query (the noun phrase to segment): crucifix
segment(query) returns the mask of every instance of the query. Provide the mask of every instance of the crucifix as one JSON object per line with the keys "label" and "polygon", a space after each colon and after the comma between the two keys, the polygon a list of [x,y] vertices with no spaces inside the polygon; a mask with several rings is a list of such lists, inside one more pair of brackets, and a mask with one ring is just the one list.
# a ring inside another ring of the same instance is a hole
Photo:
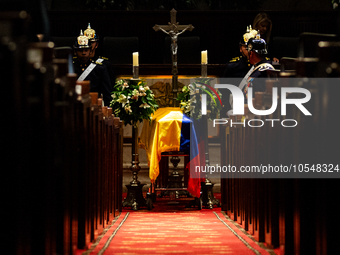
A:
{"label": "crucifix", "polygon": [[178,46],[177,43],[178,35],[182,34],[183,33],[187,30],[192,31],[194,28],[191,24],[187,25],[179,25],[179,24],[176,20],[176,15],[177,11],[173,8],[170,12],[171,22],[168,22],[168,25],[157,25],[157,24],[152,28],[156,31],[160,30],[167,34],[171,37],[171,42],[172,64],[172,72],[173,78],[172,76],[173,92],[173,105],[174,107],[178,106],[177,100],[178,84],[178,78],[177,57],[177,50]]}

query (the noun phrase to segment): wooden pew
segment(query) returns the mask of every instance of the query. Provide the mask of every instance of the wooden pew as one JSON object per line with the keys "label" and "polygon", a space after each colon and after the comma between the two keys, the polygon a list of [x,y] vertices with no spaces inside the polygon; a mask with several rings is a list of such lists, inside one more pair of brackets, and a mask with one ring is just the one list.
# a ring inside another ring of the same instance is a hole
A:
{"label": "wooden pew", "polygon": [[[89,82],[77,82],[76,74],[69,74],[66,59],[53,59],[53,43],[39,43],[29,44],[22,36],[12,37],[8,35],[10,40],[16,41],[18,47],[11,49],[6,45],[1,45],[1,57],[9,58],[10,62],[8,67],[2,66],[9,76],[11,85],[6,92],[13,103],[13,112],[4,116],[11,123],[5,133],[10,138],[9,149],[14,154],[8,158],[13,169],[8,179],[9,203],[7,220],[13,231],[10,246],[16,254],[76,254],[76,250],[86,248],[108,226],[121,210],[122,196],[122,136],[122,122],[112,115],[112,109],[102,109],[100,100],[92,105]],[[22,17],[13,15],[13,19],[26,20]],[[28,56],[27,60],[21,56]],[[1,16],[0,20],[7,17]]]}
{"label": "wooden pew", "polygon": [[[21,103],[25,104],[25,111],[26,119],[24,127],[25,136],[21,142],[26,150],[27,155],[26,168],[32,170],[27,177],[22,180],[26,183],[26,187],[23,193],[28,193],[25,210],[29,216],[29,228],[31,239],[30,244],[30,252],[33,254],[45,253],[52,254],[55,250],[63,252],[71,249],[71,197],[66,196],[66,192],[73,193],[69,181],[71,177],[69,171],[71,164],[65,150],[64,143],[65,128],[72,128],[71,123],[67,122],[67,116],[60,118],[60,114],[64,113],[67,108],[67,102],[73,100],[64,92],[72,86],[64,79],[54,80],[55,69],[52,60],[52,53],[53,45],[46,43],[34,43],[29,44],[27,54],[29,56],[26,70],[27,74],[24,88],[19,90],[27,92],[26,99]],[[58,234],[63,235],[61,239],[65,241],[63,245],[56,241]],[[60,159],[65,157],[64,166]],[[48,231],[51,227],[55,231]],[[26,75],[24,72],[17,75]],[[71,142],[69,148],[73,147]],[[66,221],[59,221],[63,218]]]}
{"label": "wooden pew", "polygon": [[77,81],[77,90],[78,95],[76,107],[76,127],[77,151],[77,155],[79,182],[79,190],[78,201],[79,205],[78,209],[80,213],[78,219],[78,248],[85,248],[91,241],[91,220],[90,216],[92,210],[91,197],[90,164],[89,165],[90,157],[90,143],[89,139],[90,135],[90,120],[91,98],[89,94],[90,90],[90,81]]}
{"label": "wooden pew", "polygon": [[116,195],[115,196],[115,216],[118,216],[119,214],[122,210],[122,194],[123,174],[123,125],[124,123],[118,117],[114,117],[114,141],[116,141],[114,144],[113,150],[114,160],[114,168],[115,182],[113,183],[116,183],[114,190]]}
{"label": "wooden pew", "polygon": [[[307,179],[300,176],[295,179],[236,179],[230,178],[221,180],[222,204],[222,210],[226,211],[227,215],[245,229],[257,240],[265,243],[267,247],[280,248],[281,254],[333,254],[329,251],[336,251],[336,239],[331,236],[332,226],[336,225],[335,218],[339,200],[336,195],[339,191],[338,180],[318,179]],[[311,100],[304,105],[311,112],[313,116],[306,116],[296,107],[287,107],[287,116],[280,116],[280,106],[269,118],[282,120],[287,119],[296,119],[299,125],[294,128],[285,128],[279,125],[273,127],[264,126],[262,130],[246,126],[242,135],[234,131],[238,128],[221,126],[224,142],[221,146],[222,160],[221,164],[239,166],[239,160],[243,159],[241,165],[248,165],[271,164],[272,166],[293,164],[297,166],[308,163],[315,166],[321,162],[329,162],[337,165],[336,160],[339,150],[330,148],[338,148],[339,139],[337,135],[338,119],[333,117],[337,115],[337,95],[340,87],[326,80],[306,79],[297,84],[311,91]],[[270,97],[270,89],[273,85],[277,87],[295,85],[287,80],[283,79],[274,82],[270,80],[267,85],[268,89],[264,94],[257,93],[254,104],[256,109],[267,109],[271,106]],[[288,95],[291,98],[299,98],[297,93]],[[249,120],[258,117],[249,115]],[[235,144],[241,144],[241,148],[236,148]]]}

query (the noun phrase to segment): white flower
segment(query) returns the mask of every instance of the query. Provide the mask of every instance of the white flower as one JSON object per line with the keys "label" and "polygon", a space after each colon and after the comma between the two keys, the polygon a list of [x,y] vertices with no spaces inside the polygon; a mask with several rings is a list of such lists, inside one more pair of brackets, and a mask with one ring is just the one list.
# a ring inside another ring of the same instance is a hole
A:
{"label": "white flower", "polygon": [[146,103],[142,104],[138,107],[146,109],[147,108],[151,108],[149,107],[151,106]]}
{"label": "white flower", "polygon": [[145,96],[148,95],[144,92],[140,93],[139,92],[139,96],[143,97],[141,96]]}
{"label": "white flower", "polygon": [[127,82],[124,82],[122,86],[122,90],[124,90],[124,89],[129,87],[129,86]]}
{"label": "white flower", "polygon": [[143,86],[139,86],[139,91],[141,92],[145,92],[145,88]]}
{"label": "white flower", "polygon": [[194,113],[195,110],[195,105],[191,105],[191,108]]}
{"label": "white flower", "polygon": [[117,81],[118,86],[119,85],[122,85],[124,82],[124,80],[120,79],[122,80]]}
{"label": "white flower", "polygon": [[147,86],[143,87],[145,88],[145,92],[146,91],[151,89]]}
{"label": "white flower", "polygon": [[194,104],[198,101],[196,101],[196,97],[194,96],[190,98],[189,101],[190,103]]}
{"label": "white flower", "polygon": [[125,99],[126,101],[126,96],[123,94],[121,94],[118,99],[117,101],[120,103],[124,101]]}
{"label": "white flower", "polygon": [[132,99],[137,100],[138,100],[139,93],[137,89],[134,89],[132,93],[133,97],[132,95]]}
{"label": "white flower", "polygon": [[116,98],[116,94],[112,94],[111,96],[114,100]]}
{"label": "white flower", "polygon": [[124,105],[130,102],[129,101],[128,99],[130,98],[130,96],[126,97],[126,96],[122,94],[119,96],[119,100],[118,98],[117,102],[122,103],[122,107],[126,106]]}
{"label": "white flower", "polygon": [[137,89],[135,89],[132,91],[132,95],[138,95],[138,93],[139,93]]}
{"label": "white flower", "polygon": [[130,105],[126,105],[128,106],[124,106],[126,107],[124,108],[127,113],[132,112],[131,107]]}

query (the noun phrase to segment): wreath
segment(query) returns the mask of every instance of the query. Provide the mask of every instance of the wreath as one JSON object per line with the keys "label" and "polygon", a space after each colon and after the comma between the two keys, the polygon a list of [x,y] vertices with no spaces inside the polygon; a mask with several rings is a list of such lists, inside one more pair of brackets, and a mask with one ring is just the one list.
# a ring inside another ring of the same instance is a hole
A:
{"label": "wreath", "polygon": [[207,94],[207,109],[208,119],[211,120],[219,116],[219,113],[222,108],[222,103],[221,99],[222,95],[219,91],[214,89],[213,87],[209,85],[211,79],[205,79],[200,78],[189,84],[190,85],[182,87],[182,93],[178,93],[177,100],[180,101],[180,107],[185,114],[192,118],[197,120],[202,117],[202,94]]}

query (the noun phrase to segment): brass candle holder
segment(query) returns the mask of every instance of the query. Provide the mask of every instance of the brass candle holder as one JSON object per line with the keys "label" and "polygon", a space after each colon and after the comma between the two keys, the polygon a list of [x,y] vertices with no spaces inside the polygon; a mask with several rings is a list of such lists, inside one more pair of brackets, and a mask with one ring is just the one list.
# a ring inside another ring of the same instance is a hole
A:
{"label": "brass candle holder", "polygon": [[133,71],[132,69],[133,73],[133,79],[135,80],[139,79],[139,66],[133,66]]}
{"label": "brass candle holder", "polygon": [[207,78],[207,64],[206,63],[202,63],[201,66],[201,77],[203,78]]}

